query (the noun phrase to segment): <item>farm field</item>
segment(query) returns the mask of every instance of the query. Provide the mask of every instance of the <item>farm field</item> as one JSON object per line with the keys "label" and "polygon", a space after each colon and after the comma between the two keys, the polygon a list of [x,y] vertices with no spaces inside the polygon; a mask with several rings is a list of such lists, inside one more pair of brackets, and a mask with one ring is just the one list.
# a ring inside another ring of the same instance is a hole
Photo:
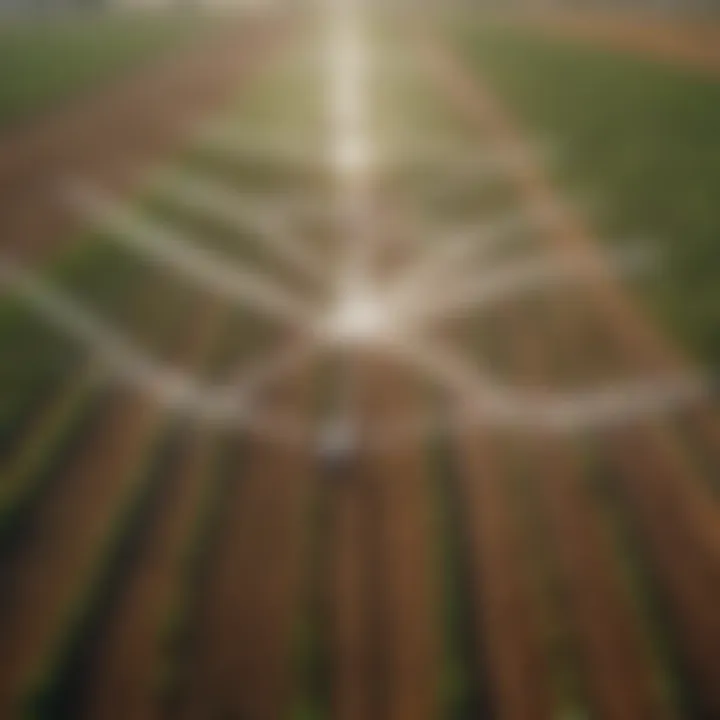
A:
{"label": "farm field", "polygon": [[616,240],[644,238],[656,244],[671,270],[650,289],[654,303],[679,336],[715,367],[720,359],[716,264],[720,216],[714,205],[720,170],[714,133],[720,113],[720,82],[682,64],[654,61],[652,55],[639,59],[633,54],[603,50],[597,43],[583,44],[583,35],[553,39],[525,24],[486,24],[468,35],[467,45],[474,61],[482,66],[488,81],[529,127],[538,143],[547,145],[556,178],[577,200],[603,235]]}
{"label": "farm field", "polygon": [[[83,230],[68,214],[63,200],[69,185],[86,173],[118,188],[132,188],[153,165],[171,157],[205,119],[235,97],[254,55],[272,45],[270,27],[266,18],[228,18],[221,29],[210,30],[212,19],[198,20],[200,27],[196,33],[182,23],[186,37],[184,50],[164,51],[173,57],[146,58],[144,66],[137,56],[162,55],[160,47],[179,31],[179,19],[134,21],[132,17],[121,21],[87,20],[80,36],[96,37],[89,29],[99,22],[106,33],[118,32],[126,37],[127,64],[136,65],[94,92],[82,93],[59,104],[52,102],[52,91],[42,95],[50,106],[44,111],[38,111],[27,125],[7,129],[0,139],[0,226],[4,246],[22,257],[46,259],[57,251],[64,240]],[[133,28],[154,29],[156,44],[151,43],[153,32],[141,33],[136,54],[132,53]],[[39,59],[40,42],[27,50],[29,58]],[[42,84],[47,69],[37,69],[35,82]],[[64,37],[61,29],[46,30],[47,35]],[[16,96],[9,108],[21,108]],[[102,58],[98,56],[96,66],[102,67]],[[95,48],[99,56],[107,50]],[[110,44],[107,60],[113,52]],[[16,75],[14,82],[23,83]]]}
{"label": "farm field", "polygon": [[677,66],[684,67],[702,75],[717,77],[720,66],[720,52],[717,47],[720,36],[720,24],[712,13],[705,15],[674,16],[661,13],[656,14],[624,12],[597,12],[544,14],[536,16],[537,26],[561,37],[565,34],[567,38],[579,40],[633,55],[637,58],[649,58],[668,67]]}
{"label": "farm field", "polygon": [[[704,375],[720,362],[717,252],[720,83],[694,70],[547,33],[526,23],[477,17],[435,23],[345,0],[330,5],[327,12],[235,19],[219,41],[198,40],[161,69],[90,90],[25,134],[0,136],[0,228],[5,227],[0,275],[0,718],[76,719],[413,720],[484,718],[503,720],[710,720],[720,716],[720,414]],[[129,32],[137,54],[120,42],[126,68],[189,31]]]}
{"label": "farm field", "polygon": [[0,19],[0,127],[17,123],[96,87],[102,82],[142,66],[156,58],[194,41],[205,33],[218,30],[217,22],[208,17],[183,14],[115,14],[111,12],[67,17],[62,15],[45,18],[41,15],[28,19],[21,15],[9,15]]}

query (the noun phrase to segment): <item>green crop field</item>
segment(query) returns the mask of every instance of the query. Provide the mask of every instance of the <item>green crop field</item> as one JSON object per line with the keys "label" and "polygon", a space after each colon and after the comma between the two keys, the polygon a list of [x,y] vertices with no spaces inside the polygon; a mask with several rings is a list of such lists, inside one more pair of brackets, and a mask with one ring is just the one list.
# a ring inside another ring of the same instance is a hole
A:
{"label": "green crop field", "polygon": [[187,43],[214,24],[211,19],[185,14],[167,15],[103,14],[84,16],[54,17],[43,19],[0,19],[0,126],[18,122],[29,115],[57,104],[70,97],[95,86],[100,82],[139,65],[181,43]]}
{"label": "green crop field", "polygon": [[[483,99],[482,83],[518,118],[522,137],[546,151],[552,178],[607,243],[648,242],[665,263],[632,286],[660,321],[704,361],[720,361],[720,286],[716,264],[720,212],[713,203],[720,178],[720,85],[673,67],[545,36],[529,28],[477,21],[448,29],[446,51],[463,53],[471,66],[465,96],[427,70],[421,36],[372,26],[329,56],[304,23],[276,56],[261,57],[217,114],[201,119],[172,157],[150,167],[129,192],[93,176],[77,178],[74,208],[84,228],[36,266],[13,273],[17,258],[0,256],[0,585],[8,589],[0,614],[0,716],[14,718],[183,716],[321,719],[340,717],[470,718],[710,718],[720,703],[712,673],[719,667],[717,457],[702,421],[716,417],[706,404],[640,417],[584,413],[585,398],[618,368],[645,373],[643,353],[624,345],[620,313],[606,313],[605,299],[556,275],[552,222],[533,218],[533,195],[504,163],[502,131],[463,100]],[[17,123],[218,27],[210,18],[100,15],[79,22],[0,24],[0,126]],[[356,289],[345,275],[347,240],[372,246],[359,333],[345,317]],[[352,74],[364,62],[380,70],[367,83]],[[297,339],[317,353],[294,366]]]}
{"label": "green crop field", "polygon": [[497,22],[462,29],[466,54],[539,143],[549,146],[559,183],[571,196],[587,202],[592,223],[607,240],[638,240],[651,242],[661,253],[661,271],[645,288],[655,309],[678,336],[704,360],[720,364],[720,212],[716,195],[720,184],[720,83],[678,67],[585,45],[579,41],[550,39],[527,27],[515,27]]}

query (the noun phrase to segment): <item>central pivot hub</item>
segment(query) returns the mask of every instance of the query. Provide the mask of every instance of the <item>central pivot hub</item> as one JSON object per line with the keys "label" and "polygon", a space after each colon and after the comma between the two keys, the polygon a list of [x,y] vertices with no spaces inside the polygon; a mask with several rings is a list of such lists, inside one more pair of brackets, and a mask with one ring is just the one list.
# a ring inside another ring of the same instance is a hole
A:
{"label": "central pivot hub", "polygon": [[390,310],[380,297],[372,291],[363,289],[356,289],[340,297],[327,315],[323,327],[323,335],[333,343],[341,345],[354,345],[371,343],[377,341],[382,335],[386,334],[390,326]]}

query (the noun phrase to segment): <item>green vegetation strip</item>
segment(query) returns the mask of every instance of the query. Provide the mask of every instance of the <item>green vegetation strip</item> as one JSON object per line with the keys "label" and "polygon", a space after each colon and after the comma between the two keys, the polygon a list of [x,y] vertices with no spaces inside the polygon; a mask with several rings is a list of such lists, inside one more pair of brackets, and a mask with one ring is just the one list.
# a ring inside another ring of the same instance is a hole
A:
{"label": "green vegetation strip", "polygon": [[240,458],[244,449],[230,444],[225,437],[222,441],[215,439],[205,468],[204,491],[195,519],[184,546],[181,576],[178,581],[179,587],[161,630],[161,641],[164,648],[164,665],[157,669],[158,691],[169,708],[173,709],[181,696],[185,662],[192,651],[194,623],[206,583],[208,568],[218,540],[220,530],[227,518],[228,499],[234,490],[236,476],[239,472]]}
{"label": "green vegetation strip", "polygon": [[[3,394],[0,409],[0,447],[3,452],[13,447],[36,415],[46,411],[46,399],[54,396],[60,386],[80,372],[84,363],[85,353],[81,345],[59,333],[34,310],[18,300],[11,297],[0,300],[0,388]],[[52,285],[62,286],[75,297],[81,297],[88,307],[104,316],[118,319],[125,311],[135,289],[146,277],[142,266],[134,259],[96,237],[80,239],[72,250],[45,269],[44,274]]]}
{"label": "green vegetation strip", "polygon": [[78,430],[85,427],[84,419],[91,415],[92,398],[96,396],[92,384],[82,374],[63,387],[42,414],[37,424],[23,440],[17,452],[0,471],[0,541],[14,527],[21,513],[21,508],[29,506],[44,486],[44,482],[57,466],[64,449],[68,447]]}
{"label": "green vegetation strip", "polygon": [[[440,693],[441,717],[451,720],[463,720],[467,718],[489,716],[491,711],[485,648],[473,646],[479,636],[479,630],[475,625],[477,615],[473,607],[474,584],[479,580],[472,577],[471,543],[469,536],[469,525],[472,521],[463,505],[463,498],[459,488],[459,470],[452,457],[452,451],[447,438],[437,438],[428,445],[429,466],[433,469],[430,477],[431,491],[435,499],[434,526],[433,531],[436,538],[436,570],[441,589],[441,606],[438,620],[443,630],[443,658]],[[447,413],[438,402],[437,413]]]}

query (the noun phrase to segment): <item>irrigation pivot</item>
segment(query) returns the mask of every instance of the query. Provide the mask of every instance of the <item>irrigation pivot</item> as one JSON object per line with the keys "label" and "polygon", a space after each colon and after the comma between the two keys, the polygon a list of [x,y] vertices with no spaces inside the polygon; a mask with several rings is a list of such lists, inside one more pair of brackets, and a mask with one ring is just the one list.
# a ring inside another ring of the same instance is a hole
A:
{"label": "irrigation pivot", "polygon": [[[419,133],[423,119],[401,107],[402,96],[385,95],[382,108],[377,106],[380,59],[403,63],[422,85],[423,66],[409,42],[389,54],[386,30],[364,0],[325,0],[317,31],[321,39],[313,70],[322,89],[322,146],[314,164],[311,150],[288,136],[263,144],[275,163],[319,168],[326,180],[316,207],[329,239],[329,262],[304,235],[287,192],[240,192],[207,171],[169,170],[161,174],[154,190],[179,209],[200,214],[234,234],[250,237],[266,258],[262,266],[252,258],[227,258],[211,250],[204,237],[174,229],[83,181],[62,192],[75,211],[124,251],[176,274],[182,281],[250,313],[257,321],[279,326],[301,350],[285,362],[286,341],[264,349],[262,357],[235,372],[232,383],[211,384],[158,363],[143,350],[28,269],[5,267],[5,285],[49,322],[90,347],[123,382],[140,385],[161,402],[204,418],[245,426],[259,422],[247,403],[263,401],[254,386],[271,384],[321,355],[336,366],[329,409],[317,441],[321,455],[349,458],[362,444],[358,371],[370,356],[383,355],[407,373],[417,374],[468,407],[467,422],[558,432],[622,422],[698,400],[705,394],[705,379],[691,373],[631,380],[573,391],[532,391],[496,377],[480,360],[450,345],[448,329],[460,318],[480,317],[525,296],[562,287],[602,280],[607,270],[584,258],[565,257],[523,244],[527,237],[552,228],[553,213],[546,208],[518,206],[496,213],[485,211],[468,221],[446,216],[430,221],[420,198],[407,202],[395,196],[400,179],[387,182],[387,175],[410,165],[440,185],[456,172],[463,183],[472,182],[473,172],[487,183],[526,162],[519,147],[483,146],[438,138],[438,131]],[[379,110],[391,114],[405,111],[405,134],[415,142],[411,153],[380,140],[375,128]],[[386,259],[395,239],[385,217],[388,208],[397,210],[402,222],[429,240],[407,244],[389,265]],[[419,432],[428,424],[413,413],[373,431],[379,436],[403,438]],[[242,152],[239,131],[213,135],[214,150],[232,164]],[[643,268],[645,255],[621,253],[610,269],[616,273]],[[297,287],[287,282],[288,273],[303,279]],[[273,368],[257,381],[257,367]],[[264,423],[261,432],[272,432],[272,424]],[[301,427],[292,436],[307,437]]]}

